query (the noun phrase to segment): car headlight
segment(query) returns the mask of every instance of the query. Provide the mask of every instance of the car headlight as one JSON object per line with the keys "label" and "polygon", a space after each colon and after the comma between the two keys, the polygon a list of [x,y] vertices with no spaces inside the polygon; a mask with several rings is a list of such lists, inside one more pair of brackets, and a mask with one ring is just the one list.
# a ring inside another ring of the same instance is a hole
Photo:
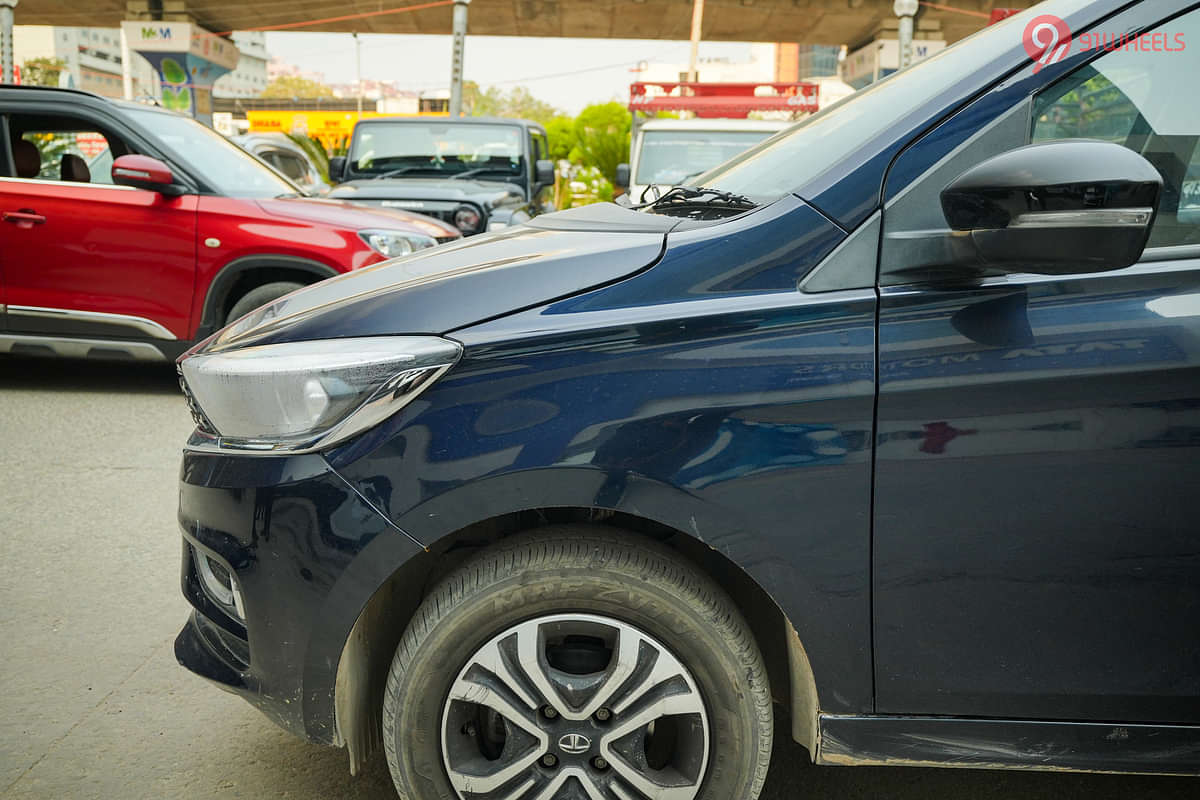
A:
{"label": "car headlight", "polygon": [[465,234],[473,233],[479,230],[482,226],[483,221],[479,212],[474,207],[468,206],[461,206],[454,212],[453,221],[456,227]]}
{"label": "car headlight", "polygon": [[198,428],[189,444],[197,448],[262,452],[307,452],[329,448],[381,423],[409,402],[459,360],[462,345],[436,336],[382,336],[309,341],[248,347],[224,352],[194,354],[183,359],[178,368]]}
{"label": "car headlight", "polygon": [[437,243],[435,238],[420,233],[382,230],[362,230],[359,235],[369,247],[385,257],[392,258],[409,254],[419,250],[434,247]]}

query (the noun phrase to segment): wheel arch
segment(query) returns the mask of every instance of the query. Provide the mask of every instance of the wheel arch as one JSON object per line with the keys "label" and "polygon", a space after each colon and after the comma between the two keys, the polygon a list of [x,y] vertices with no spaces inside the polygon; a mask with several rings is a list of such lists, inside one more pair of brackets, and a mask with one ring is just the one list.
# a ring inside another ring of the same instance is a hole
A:
{"label": "wheel arch", "polygon": [[774,700],[789,710],[793,738],[808,749],[811,758],[816,754],[819,708],[816,679],[797,630],[764,588],[737,563],[692,535],[643,516],[591,507],[536,508],[502,514],[471,524],[446,535],[391,573],[370,596],[348,635],[338,661],[334,686],[334,712],[338,743],[347,746],[352,774],[358,772],[371,754],[381,745],[379,712],[384,683],[396,646],[422,598],[436,582],[472,555],[502,539],[549,525],[580,523],[602,524],[628,534],[632,540],[647,539],[663,542],[704,573],[716,580],[729,594],[746,619],[763,654]]}
{"label": "wheel arch", "polygon": [[307,284],[340,274],[338,270],[322,262],[297,256],[278,254],[255,254],[234,259],[221,268],[208,286],[195,339],[202,339],[223,326],[225,316],[238,298],[257,286],[277,281],[292,281]]}

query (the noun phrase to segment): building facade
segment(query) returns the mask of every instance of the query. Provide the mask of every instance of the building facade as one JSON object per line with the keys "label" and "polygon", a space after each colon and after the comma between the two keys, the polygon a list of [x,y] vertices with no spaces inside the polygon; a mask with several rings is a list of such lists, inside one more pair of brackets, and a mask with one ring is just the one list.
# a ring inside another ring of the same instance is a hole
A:
{"label": "building facade", "polygon": [[[19,66],[30,60],[40,58],[58,59],[65,65],[59,82],[60,87],[81,89],[110,97],[119,97],[123,95],[120,31],[115,28],[83,28],[52,26],[14,26],[14,62]],[[159,97],[159,82],[156,72],[147,60],[133,52],[131,59],[134,97]]]}
{"label": "building facade", "polygon": [[240,53],[239,60],[234,70],[218,79],[213,86],[213,97],[256,97],[262,94],[270,80],[268,66],[271,60],[266,48],[265,36],[262,32],[236,31],[230,36]]}
{"label": "building facade", "polygon": [[[118,99],[123,95],[120,30],[115,28],[81,28],[54,26],[14,26],[14,61],[19,66],[29,60],[39,58],[59,59],[65,66],[58,85],[65,88],[75,88]],[[241,53],[235,70],[216,81],[212,94],[219,97],[255,97],[261,94],[269,82],[268,69],[269,58],[263,33],[237,31],[230,37]],[[160,94],[160,79],[151,64],[138,53],[131,53],[134,98],[158,98]]]}

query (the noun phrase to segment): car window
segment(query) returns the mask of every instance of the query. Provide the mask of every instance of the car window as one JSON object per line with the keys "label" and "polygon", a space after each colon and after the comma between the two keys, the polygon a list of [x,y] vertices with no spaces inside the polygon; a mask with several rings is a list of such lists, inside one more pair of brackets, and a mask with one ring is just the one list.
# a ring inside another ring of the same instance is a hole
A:
{"label": "car window", "polygon": [[984,28],[927,59],[892,74],[824,108],[790,128],[701,175],[687,181],[687,185],[711,187],[747,196],[758,202],[769,202],[795,191],[847,162],[860,158],[862,147],[891,128],[906,109],[916,108],[949,90],[954,84],[1010,50],[1014,42],[1020,41],[1020,31],[1034,13],[1053,14],[1066,19],[1092,0],[1046,0],[1037,6],[1039,12],[1025,11]]}
{"label": "car window", "polygon": [[289,178],[303,184],[310,182],[308,165],[301,157],[285,152],[278,151],[274,152],[276,166]]}
{"label": "car window", "polygon": [[[19,139],[28,145],[15,144],[15,149],[31,146],[37,150],[36,173],[31,160],[25,160],[18,156],[18,176],[42,180],[82,182],[100,184],[111,184],[111,152],[109,137],[86,121],[68,117],[54,118],[55,124],[48,124],[44,116],[27,123],[19,116],[13,116],[10,123],[11,128],[20,132]],[[106,162],[105,153],[110,155]]]}
{"label": "car window", "polygon": [[721,164],[772,135],[771,131],[660,130],[659,130],[647,130],[642,135],[636,175],[633,182],[639,185],[656,184],[676,184]]}
{"label": "car window", "polygon": [[141,108],[128,110],[128,116],[168,154],[183,164],[192,166],[217,193],[235,197],[267,198],[299,193],[299,187],[287,180],[282,174],[267,167],[258,159],[210,128],[190,118],[174,113]]}
{"label": "car window", "polygon": [[472,173],[520,176],[525,170],[525,149],[522,143],[523,131],[516,125],[443,122],[439,121],[419,122],[408,121],[395,123],[373,121],[356,126],[350,155],[354,171],[379,175],[387,173],[434,174]]}
{"label": "car window", "polygon": [[[1042,91],[1035,99],[1030,141],[1039,142],[1068,138],[1093,138],[1121,144],[1139,153],[1157,168],[1165,181],[1159,209],[1148,246],[1200,244],[1200,105],[1192,101],[1194,80],[1200,73],[1200,49],[1188,48],[1170,52],[1130,48],[1112,50]],[[1149,33],[1152,42],[1165,35],[1164,41],[1200,40],[1200,11],[1193,11]]]}

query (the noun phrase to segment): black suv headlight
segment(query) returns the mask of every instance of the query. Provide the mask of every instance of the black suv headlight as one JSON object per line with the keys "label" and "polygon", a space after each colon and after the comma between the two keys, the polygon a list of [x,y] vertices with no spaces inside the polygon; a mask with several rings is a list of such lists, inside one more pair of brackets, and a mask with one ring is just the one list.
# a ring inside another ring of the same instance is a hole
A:
{"label": "black suv headlight", "polygon": [[464,205],[456,209],[453,216],[454,225],[464,234],[469,234],[477,232],[482,229],[484,222],[482,215],[474,206]]}
{"label": "black suv headlight", "polygon": [[437,336],[382,336],[310,341],[246,347],[230,351],[189,355],[179,363],[180,375],[198,430],[189,443],[193,447],[260,452],[307,452],[329,448],[381,423],[409,402],[459,360],[462,345]]}

